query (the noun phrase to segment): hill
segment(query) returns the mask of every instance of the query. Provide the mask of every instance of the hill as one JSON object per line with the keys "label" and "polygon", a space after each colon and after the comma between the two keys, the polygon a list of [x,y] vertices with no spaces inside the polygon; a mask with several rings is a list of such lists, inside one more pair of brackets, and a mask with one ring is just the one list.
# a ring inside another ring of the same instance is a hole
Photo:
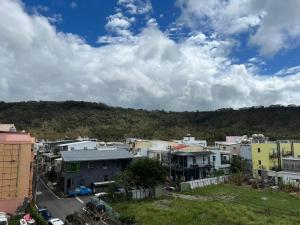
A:
{"label": "hill", "polygon": [[104,141],[123,140],[127,137],[134,137],[154,139],[180,139],[189,132],[198,138],[206,139],[211,143],[216,140],[223,140],[226,135],[238,135],[258,133],[263,133],[273,139],[300,139],[300,107],[291,106],[287,107],[282,106],[258,107],[245,108],[237,110],[229,109],[221,109],[216,111],[190,112],[169,112],[157,110],[153,111],[115,107],[111,107],[100,103],[95,103],[74,101],[56,102],[41,101],[39,102],[30,101],[26,102],[8,103],[0,102],[0,123],[14,123],[18,130],[27,130],[37,137],[52,139],[56,138],[85,136],[94,137]]}

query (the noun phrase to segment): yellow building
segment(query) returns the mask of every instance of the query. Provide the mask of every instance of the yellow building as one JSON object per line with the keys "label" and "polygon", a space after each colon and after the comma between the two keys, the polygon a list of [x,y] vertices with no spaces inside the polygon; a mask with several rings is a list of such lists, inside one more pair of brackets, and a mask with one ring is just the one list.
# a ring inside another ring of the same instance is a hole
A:
{"label": "yellow building", "polygon": [[251,144],[252,152],[252,156],[253,174],[257,174],[262,170],[277,170],[281,168],[282,160],[283,157],[300,157],[300,142],[298,141],[293,141],[286,140],[282,141],[273,141],[275,142],[270,141],[263,143],[253,143]]}
{"label": "yellow building", "polygon": [[0,211],[8,213],[14,213],[19,206],[23,205],[24,201],[26,201],[32,197],[32,181],[33,173],[32,169],[33,155],[33,149],[34,139],[28,133],[6,132],[0,132]]}

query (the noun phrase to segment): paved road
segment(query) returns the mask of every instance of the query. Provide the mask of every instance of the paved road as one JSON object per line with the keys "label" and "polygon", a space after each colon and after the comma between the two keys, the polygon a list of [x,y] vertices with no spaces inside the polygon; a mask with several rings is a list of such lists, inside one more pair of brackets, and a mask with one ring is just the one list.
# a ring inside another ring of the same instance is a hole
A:
{"label": "paved road", "polygon": [[90,198],[90,196],[79,197],[73,198],[61,198],[57,196],[39,179],[38,183],[37,194],[37,203],[38,207],[47,207],[50,212],[51,212],[52,216],[56,218],[57,217],[63,220],[64,220],[66,216],[80,210]]}

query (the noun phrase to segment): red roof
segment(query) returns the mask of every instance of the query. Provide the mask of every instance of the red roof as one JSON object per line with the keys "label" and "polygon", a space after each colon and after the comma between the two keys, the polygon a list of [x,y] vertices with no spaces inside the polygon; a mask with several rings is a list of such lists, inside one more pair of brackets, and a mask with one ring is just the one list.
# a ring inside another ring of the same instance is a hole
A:
{"label": "red roof", "polygon": [[188,147],[188,145],[180,144],[179,144],[173,148],[176,150],[178,150]]}
{"label": "red roof", "polygon": [[25,133],[11,132],[0,132],[0,143],[7,144],[32,144],[35,142],[35,138],[31,137],[29,133]]}

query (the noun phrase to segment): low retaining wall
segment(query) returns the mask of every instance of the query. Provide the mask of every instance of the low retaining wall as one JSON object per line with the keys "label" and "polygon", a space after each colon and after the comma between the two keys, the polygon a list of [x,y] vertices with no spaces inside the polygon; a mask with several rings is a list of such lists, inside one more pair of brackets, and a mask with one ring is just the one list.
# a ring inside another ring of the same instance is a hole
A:
{"label": "low retaining wall", "polygon": [[201,179],[190,181],[180,183],[180,190],[182,191],[186,191],[193,190],[193,189],[207,186],[215,184],[218,184],[226,182],[229,180],[229,176],[218,176],[220,177],[216,177]]}

